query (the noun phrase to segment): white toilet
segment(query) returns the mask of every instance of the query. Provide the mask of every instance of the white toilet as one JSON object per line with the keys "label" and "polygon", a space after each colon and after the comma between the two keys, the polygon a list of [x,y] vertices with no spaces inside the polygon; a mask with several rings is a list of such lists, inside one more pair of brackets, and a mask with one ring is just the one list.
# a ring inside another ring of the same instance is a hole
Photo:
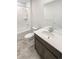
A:
{"label": "white toilet", "polygon": [[34,33],[29,33],[25,35],[24,38],[27,39],[31,39],[34,35]]}
{"label": "white toilet", "polygon": [[[33,33],[29,33],[24,36],[24,39],[29,39],[29,42],[32,38],[33,40],[34,33],[32,32]],[[39,27],[32,27],[33,31],[35,31],[39,29]]]}

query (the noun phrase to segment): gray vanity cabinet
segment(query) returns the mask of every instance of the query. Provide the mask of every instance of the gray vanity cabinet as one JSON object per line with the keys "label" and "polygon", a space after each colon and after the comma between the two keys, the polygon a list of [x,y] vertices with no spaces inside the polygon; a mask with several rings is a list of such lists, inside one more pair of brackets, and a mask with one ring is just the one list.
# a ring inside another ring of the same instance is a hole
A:
{"label": "gray vanity cabinet", "polygon": [[60,52],[56,49],[50,45],[41,38],[36,34],[34,34],[35,40],[35,48],[39,55],[40,55],[41,59],[62,59],[62,53]]}

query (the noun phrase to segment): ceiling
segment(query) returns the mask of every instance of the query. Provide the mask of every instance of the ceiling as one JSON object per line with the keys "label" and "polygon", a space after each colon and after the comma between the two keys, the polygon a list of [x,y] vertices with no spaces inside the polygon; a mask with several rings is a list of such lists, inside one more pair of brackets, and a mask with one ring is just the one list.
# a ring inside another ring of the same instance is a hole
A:
{"label": "ceiling", "polygon": [[[25,7],[27,3],[28,6],[28,2],[29,4],[31,0],[17,0],[19,6],[24,6]],[[46,4],[54,1],[56,0],[43,0],[44,4]]]}
{"label": "ceiling", "polygon": [[54,1],[56,0],[44,0],[44,4],[46,4]]}
{"label": "ceiling", "polygon": [[[16,0],[20,3],[25,4],[28,2],[30,2],[30,0]],[[55,0],[42,0],[45,2],[43,3],[48,3],[53,1]]]}
{"label": "ceiling", "polygon": [[17,0],[17,2],[22,3],[20,4],[25,4],[31,0]]}

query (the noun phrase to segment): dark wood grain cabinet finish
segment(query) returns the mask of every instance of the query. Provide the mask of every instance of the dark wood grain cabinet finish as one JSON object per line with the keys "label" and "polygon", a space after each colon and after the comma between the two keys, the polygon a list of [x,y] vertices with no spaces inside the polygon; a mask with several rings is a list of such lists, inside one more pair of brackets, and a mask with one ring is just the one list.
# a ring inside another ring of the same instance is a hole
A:
{"label": "dark wood grain cabinet finish", "polygon": [[43,39],[38,36],[39,35],[34,34],[35,42],[35,48],[39,55],[40,55],[41,59],[62,59],[62,53],[52,46],[43,40]]}

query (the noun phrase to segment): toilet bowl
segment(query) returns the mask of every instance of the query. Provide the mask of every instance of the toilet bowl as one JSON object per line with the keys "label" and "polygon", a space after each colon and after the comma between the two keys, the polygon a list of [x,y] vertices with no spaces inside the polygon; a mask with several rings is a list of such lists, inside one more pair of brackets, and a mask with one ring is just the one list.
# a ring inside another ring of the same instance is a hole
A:
{"label": "toilet bowl", "polygon": [[29,33],[25,35],[24,38],[28,46],[29,44],[29,47],[32,47],[34,44],[34,33]]}
{"label": "toilet bowl", "polygon": [[33,39],[34,33],[29,33],[25,35],[24,38],[27,39]]}
{"label": "toilet bowl", "polygon": [[[29,39],[29,41],[33,39],[34,35],[33,31],[32,33],[29,33],[24,36],[24,39]],[[32,27],[32,30],[35,31],[39,29],[41,27],[36,26],[38,27]]]}

